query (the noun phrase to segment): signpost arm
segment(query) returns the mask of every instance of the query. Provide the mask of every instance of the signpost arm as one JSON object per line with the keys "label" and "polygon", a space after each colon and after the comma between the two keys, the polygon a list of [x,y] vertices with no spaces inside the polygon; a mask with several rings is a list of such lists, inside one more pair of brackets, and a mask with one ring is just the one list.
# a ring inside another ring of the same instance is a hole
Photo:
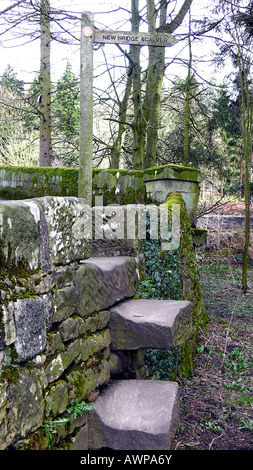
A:
{"label": "signpost arm", "polygon": [[94,16],[92,12],[83,12],[81,18],[81,40],[80,63],[80,120],[79,143],[80,148],[79,152],[79,170],[78,193],[78,197],[85,199],[90,206],[92,205],[92,165],[93,143],[93,50],[94,34],[93,32]]}

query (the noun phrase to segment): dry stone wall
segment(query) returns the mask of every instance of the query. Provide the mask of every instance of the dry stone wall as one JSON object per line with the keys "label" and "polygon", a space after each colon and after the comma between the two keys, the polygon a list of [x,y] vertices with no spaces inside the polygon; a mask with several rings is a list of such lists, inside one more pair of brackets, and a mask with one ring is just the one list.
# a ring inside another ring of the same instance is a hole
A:
{"label": "dry stone wall", "polygon": [[[96,249],[85,235],[90,215],[84,202],[73,198],[46,197],[27,201],[10,201],[0,204],[1,252],[0,292],[1,296],[0,321],[0,449],[10,448],[49,449],[53,440],[54,446],[68,436],[73,436],[78,429],[86,426],[86,416],[76,416],[67,411],[84,401],[92,401],[100,387],[108,382],[112,374],[118,372],[120,367],[127,366],[115,362],[115,355],[111,357],[110,346],[111,340],[108,325],[110,317],[109,306],[135,294],[139,278],[139,260],[136,250],[131,249],[129,243],[120,253],[118,243],[114,246],[111,239],[111,254],[128,254],[132,251],[132,256],[117,256],[112,264],[100,257],[94,258],[90,257]],[[103,243],[96,254],[103,254]],[[24,244],[27,236],[28,244]]]}
{"label": "dry stone wall", "polygon": [[[0,423],[0,449],[12,448],[19,449],[45,449],[62,447],[64,442],[71,440],[70,448],[75,449],[81,434],[83,450],[87,433],[87,413],[78,414],[78,410],[85,408],[85,404],[95,400],[100,390],[111,378],[132,376],[141,367],[146,349],[132,350],[113,350],[110,329],[111,308],[120,302],[134,297],[140,280],[144,275],[144,261],[138,237],[131,239],[120,238],[117,224],[126,225],[128,207],[121,206],[117,217],[117,210],[100,207],[89,208],[83,200],[78,198],[46,196],[41,198],[18,201],[0,201]],[[194,327],[195,331],[204,313],[197,278],[188,268],[193,262],[193,246],[190,231],[190,223],[185,209],[186,222],[182,227],[181,242],[186,235],[189,243],[184,241],[182,248],[184,260],[182,264],[183,278],[183,298],[192,302]]]}

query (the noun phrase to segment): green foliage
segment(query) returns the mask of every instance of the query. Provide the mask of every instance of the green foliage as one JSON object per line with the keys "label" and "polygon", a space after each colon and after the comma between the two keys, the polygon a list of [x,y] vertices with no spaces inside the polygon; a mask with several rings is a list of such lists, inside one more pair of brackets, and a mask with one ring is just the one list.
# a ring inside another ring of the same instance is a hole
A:
{"label": "green foliage", "polygon": [[68,424],[71,420],[71,416],[75,420],[79,415],[83,415],[85,411],[88,411],[93,409],[92,405],[88,405],[85,401],[79,402],[76,398],[72,405],[67,408],[67,412],[70,416],[65,415],[54,419],[52,418],[45,420],[41,427],[47,437],[49,441],[49,446],[52,447],[53,436],[58,433],[59,426]]}
{"label": "green foliage", "polygon": [[[40,81],[39,73],[36,75],[29,89],[25,91],[23,82],[17,78],[16,74],[9,65],[0,79],[0,88],[2,105],[0,111],[0,164],[32,166],[38,165],[39,157],[40,103],[41,98]],[[52,157],[55,163],[62,166],[74,166],[78,162],[79,152],[79,91],[77,80],[72,71],[70,64],[67,64],[66,69],[55,87],[52,85],[51,89],[52,139]]]}
{"label": "green foliage", "polygon": [[197,347],[197,353],[200,354],[204,351],[204,345],[199,346],[201,347]]}
{"label": "green foliage", "polygon": [[225,142],[230,143],[234,142],[239,138],[241,138],[241,129],[240,108],[237,101],[233,100],[225,87],[222,87],[220,91],[214,104],[214,113],[213,113],[215,125],[216,128],[219,129]]}
{"label": "green foliage", "polygon": [[92,410],[94,408],[90,405],[86,404],[85,400],[79,403],[77,399],[75,399],[72,406],[71,406],[67,408],[67,412],[70,414],[72,414],[74,419],[79,415],[84,415],[82,414],[86,411]]}
{"label": "green foliage", "polygon": [[[160,241],[150,239],[150,220],[147,216],[146,229],[146,240],[142,240],[142,251],[145,257],[145,277],[140,283],[137,290],[137,295],[143,299],[174,299],[176,300],[181,298],[181,285],[179,272],[180,270],[180,263],[178,254],[178,250],[162,252],[160,246]],[[179,370],[182,362],[181,348],[178,347],[170,349],[147,349],[143,364],[146,373],[150,378],[164,380],[170,380],[174,378]]]}
{"label": "green foliage", "polygon": [[52,419],[52,418],[44,422],[45,423],[40,426],[48,438],[51,446],[51,444],[53,439],[53,435],[58,433],[57,432],[60,425],[68,423],[71,420],[67,417],[62,417],[64,418]]}
{"label": "green foliage", "polygon": [[68,166],[70,166],[78,161],[79,155],[79,149],[78,151],[79,141],[79,90],[77,84],[77,80],[73,72],[70,64],[68,63],[62,77],[58,82],[55,90],[52,108],[53,122],[53,148],[54,158],[59,160]]}
{"label": "green foliage", "polygon": [[20,94],[24,94],[24,83],[23,81],[18,79],[16,74],[11,66],[8,64],[1,78],[1,82],[4,87],[10,91],[14,91]]}
{"label": "green foliage", "polygon": [[182,363],[182,357],[181,348],[182,347],[178,346],[172,349],[151,349],[147,350],[144,360],[144,367],[149,377],[156,380],[175,380],[177,376],[182,374],[180,367]]}
{"label": "green foliage", "polygon": [[178,253],[178,250],[170,251],[161,251],[160,240],[150,239],[150,223],[149,214],[147,214],[146,223],[146,240],[142,240],[142,252],[145,258],[145,278],[139,285],[137,292],[142,298],[173,299],[180,299],[181,295],[181,285],[179,272],[180,268],[180,261]]}
{"label": "green foliage", "polygon": [[26,95],[24,89],[24,85],[22,81],[17,79],[16,74],[9,65],[0,79],[1,106],[0,109],[0,164],[17,165],[36,165],[38,161],[38,154],[37,149],[38,141],[35,140],[37,136],[34,132],[34,126],[26,126],[26,121],[30,119],[33,123],[34,117],[30,117],[30,105],[28,100],[26,100]]}
{"label": "green foliage", "polygon": [[146,273],[145,278],[139,285],[137,294],[140,295],[144,294],[146,298],[169,299],[173,299],[178,300],[181,296],[181,286],[179,274],[179,259],[177,251],[162,252],[160,246],[159,240],[147,240],[142,242],[142,248],[145,258],[145,265]]}
{"label": "green foliage", "polygon": [[231,375],[235,375],[238,374],[243,375],[248,368],[249,367],[248,358],[240,348],[236,348],[232,350],[234,351],[222,353],[223,360],[226,367],[228,371]]}

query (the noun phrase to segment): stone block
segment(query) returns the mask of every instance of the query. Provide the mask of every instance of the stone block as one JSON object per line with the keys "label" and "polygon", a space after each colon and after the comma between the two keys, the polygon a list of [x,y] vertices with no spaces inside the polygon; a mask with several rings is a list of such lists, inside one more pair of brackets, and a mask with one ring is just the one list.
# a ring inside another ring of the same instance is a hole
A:
{"label": "stone block", "polygon": [[49,383],[50,383],[58,379],[70,365],[80,353],[80,342],[78,338],[68,346],[64,351],[60,353],[49,362],[45,370],[47,379]]}
{"label": "stone block", "polygon": [[58,290],[54,290],[53,299],[54,310],[52,318],[53,323],[62,321],[67,318],[76,313],[79,299],[78,293],[77,289],[73,286],[68,286]]}
{"label": "stone block", "polygon": [[84,200],[80,198],[70,197],[55,197],[47,196],[35,200],[40,207],[43,214],[43,219],[40,225],[41,235],[45,242],[43,249],[44,251],[44,258],[42,261],[44,265],[65,265],[78,260],[88,258],[91,254],[92,223],[90,207],[86,204]]}
{"label": "stone block", "polygon": [[21,261],[25,261],[30,269],[37,269],[39,266],[40,240],[39,222],[40,220],[40,211],[35,203],[31,201],[0,201],[0,237],[2,244],[3,255],[7,264],[11,259],[16,265]]}
{"label": "stone block", "polygon": [[[8,346],[15,342],[16,338],[16,330],[14,318],[14,304],[13,302],[9,302],[9,303],[5,305],[4,303],[2,306],[2,325],[3,331],[2,342],[4,348],[4,345]],[[0,349],[2,349],[1,346]]]}
{"label": "stone block", "polygon": [[88,450],[88,426],[86,425],[80,428],[80,429],[73,439],[72,438],[72,443],[69,448],[70,451],[77,450]]}
{"label": "stone block", "polygon": [[108,348],[110,344],[111,340],[109,329],[105,329],[94,334],[85,339],[84,340],[80,339],[80,357],[83,361],[87,361],[89,357],[90,357],[97,353],[98,352]]}
{"label": "stone block", "polygon": [[69,372],[66,373],[66,379],[68,383],[69,395],[80,400],[86,400],[89,396],[91,392],[100,386],[108,383],[110,379],[110,368],[109,364],[106,360],[102,360],[101,363],[91,368],[87,368],[85,364],[81,364],[72,368]]}
{"label": "stone block", "polygon": [[67,384],[64,380],[60,380],[50,386],[45,395],[45,399],[47,415],[51,415],[56,416],[59,414],[63,413],[66,409],[68,405],[68,393]]}
{"label": "stone block", "polygon": [[16,331],[15,347],[18,354],[18,362],[33,358],[33,357],[42,352],[46,345],[46,323],[44,303],[40,298],[25,298],[17,300],[13,305],[14,309],[14,315]]}
{"label": "stone block", "polygon": [[103,329],[107,327],[110,319],[110,311],[100,311],[98,314],[98,320],[97,329],[99,330]]}
{"label": "stone block", "polygon": [[74,263],[73,265],[52,267],[52,271],[47,274],[41,271],[37,273],[30,277],[31,287],[34,291],[35,295],[45,294],[49,292],[53,289],[57,287],[59,289],[71,284],[74,276],[75,267]]}
{"label": "stone block", "polygon": [[154,380],[150,381],[144,380],[116,380],[110,382],[103,390],[97,399],[93,404],[93,410],[89,412],[89,419],[88,423],[89,429],[89,449],[96,449],[107,448],[115,450],[165,450],[170,449],[171,441],[176,431],[179,420],[179,397],[178,386],[175,382],[160,381]]}
{"label": "stone block", "polygon": [[44,304],[46,321],[46,326],[47,330],[50,330],[52,326],[52,321],[54,308],[53,307],[53,301],[52,296],[50,293],[46,293],[40,296]]}
{"label": "stone block", "polygon": [[167,348],[176,346],[182,343],[191,336],[193,331],[191,303],[187,301],[161,300],[154,299],[136,300],[130,299],[116,305],[111,308],[111,317],[109,325],[109,329],[111,334],[111,350],[134,350],[144,348]]}
{"label": "stone block", "polygon": [[93,220],[92,231],[93,235],[92,240],[92,257],[117,256],[133,256],[139,252],[141,248],[140,243],[137,236],[130,239],[127,235],[127,222],[128,206],[110,205],[108,206],[98,206],[92,207],[92,222]]}
{"label": "stone block", "polygon": [[75,315],[75,316],[70,317],[63,321],[62,321],[58,327],[58,331],[60,332],[62,340],[65,342],[78,337],[85,334],[87,331],[87,329],[85,321],[79,316]]}
{"label": "stone block", "polygon": [[46,340],[46,347],[44,353],[48,356],[64,351],[65,347],[62,341],[61,337],[60,332],[56,331],[51,331],[47,333]]}
{"label": "stone block", "polygon": [[[34,431],[41,426],[44,413],[44,400],[43,396],[40,376],[40,372],[34,368],[30,369],[21,367],[18,370],[18,380],[11,382],[8,386],[8,394],[6,387],[5,399],[2,409],[0,406],[0,449],[2,450],[12,443],[19,439],[26,437],[29,433]],[[0,387],[0,391],[2,392],[1,387],[5,384],[3,383]]]}
{"label": "stone block", "polygon": [[129,257],[110,257],[106,258],[102,257],[94,257],[83,261],[76,274],[76,282],[80,295],[79,314],[84,317],[88,317],[91,313],[105,309],[126,298],[131,297],[135,294],[139,279],[139,272],[136,263],[135,258]]}

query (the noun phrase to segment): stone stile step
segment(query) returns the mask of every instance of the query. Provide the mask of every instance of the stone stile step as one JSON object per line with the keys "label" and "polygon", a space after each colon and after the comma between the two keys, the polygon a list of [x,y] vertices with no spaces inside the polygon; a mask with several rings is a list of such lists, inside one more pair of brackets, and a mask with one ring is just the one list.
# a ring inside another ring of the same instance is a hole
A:
{"label": "stone stile step", "polygon": [[106,448],[116,450],[165,450],[170,449],[170,445],[179,423],[179,388],[177,383],[157,380],[113,380],[103,390],[93,405],[93,410],[89,412],[88,431],[88,448],[92,450]]}
{"label": "stone stile step", "polygon": [[81,261],[76,273],[76,285],[78,289],[80,297],[79,306],[81,316],[87,316],[93,312],[105,309],[120,301],[134,296],[139,282],[139,275],[138,262],[135,257],[122,256],[116,257],[92,257]]}
{"label": "stone stile step", "polygon": [[130,299],[119,303],[110,308],[110,317],[109,328],[111,336],[111,350],[135,350],[144,348],[164,349],[177,346],[184,343],[193,333],[192,311],[191,302],[187,301],[164,300],[152,299]]}

